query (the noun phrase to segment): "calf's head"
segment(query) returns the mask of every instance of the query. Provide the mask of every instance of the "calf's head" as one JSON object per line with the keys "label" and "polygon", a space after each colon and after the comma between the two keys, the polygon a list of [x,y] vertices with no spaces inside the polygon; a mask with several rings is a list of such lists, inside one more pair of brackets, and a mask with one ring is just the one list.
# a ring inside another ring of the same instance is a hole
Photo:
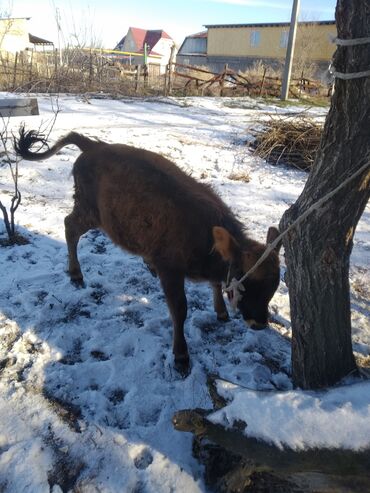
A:
{"label": "calf's head", "polygon": [[[280,276],[279,257],[278,255],[281,244],[276,247],[255,271],[243,281],[239,287],[239,297],[237,306],[246,322],[251,326],[255,328],[262,328],[266,326],[268,319],[268,305],[276,290],[279,284]],[[215,249],[229,265],[228,280],[229,282],[233,279],[239,280],[250,270],[265,251],[267,246],[252,240],[247,240],[244,247],[238,244],[234,237],[225,229],[221,227],[213,227],[213,233]],[[279,236],[279,231],[272,226],[268,231],[266,244],[272,243]]]}

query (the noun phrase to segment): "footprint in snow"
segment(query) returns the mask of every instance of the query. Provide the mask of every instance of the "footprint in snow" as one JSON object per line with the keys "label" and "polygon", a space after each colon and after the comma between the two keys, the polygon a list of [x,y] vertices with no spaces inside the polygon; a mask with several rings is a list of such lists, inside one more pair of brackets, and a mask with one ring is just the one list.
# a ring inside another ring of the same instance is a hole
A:
{"label": "footprint in snow", "polygon": [[136,457],[134,459],[134,463],[136,468],[142,470],[147,468],[153,461],[153,457],[149,449],[145,448],[144,449],[140,451]]}

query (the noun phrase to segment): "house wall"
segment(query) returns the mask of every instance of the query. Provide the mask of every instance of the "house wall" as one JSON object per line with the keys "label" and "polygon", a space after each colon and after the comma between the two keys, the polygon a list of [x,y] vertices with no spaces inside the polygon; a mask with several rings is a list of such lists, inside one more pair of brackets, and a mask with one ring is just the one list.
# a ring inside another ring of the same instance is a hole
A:
{"label": "house wall", "polygon": [[179,52],[179,55],[183,55],[187,53],[192,54],[200,53],[201,54],[205,54],[207,51],[207,38],[203,37],[204,38],[196,37],[198,38],[187,37],[184,41]]}
{"label": "house wall", "polygon": [[133,37],[131,30],[129,29],[123,44],[118,46],[119,51],[136,52],[136,44]]}
{"label": "house wall", "polygon": [[[152,48],[153,52],[160,54],[162,57],[160,61],[161,66],[164,67],[168,64],[171,52],[171,48],[174,43],[172,39],[165,38],[161,38],[156,45]],[[174,57],[176,56],[177,50],[175,50]]]}
{"label": "house wall", "polygon": [[31,43],[29,42],[28,25],[28,19],[24,18],[17,19],[13,19],[0,19],[0,50],[15,53],[26,49],[32,47]]}
{"label": "house wall", "polygon": [[[288,27],[278,26],[259,26],[257,27],[208,27],[208,43],[207,56],[220,56],[241,57],[246,56],[256,58],[285,58],[286,48],[282,43],[283,32],[288,33]],[[330,60],[336,47],[331,42],[330,36],[336,36],[336,30],[335,25],[324,25],[316,24],[298,26],[296,42],[297,55],[300,49],[307,57],[307,50],[311,60],[318,61]],[[256,41],[256,37],[258,42],[254,47],[252,40]],[[257,36],[254,33],[259,32]]]}

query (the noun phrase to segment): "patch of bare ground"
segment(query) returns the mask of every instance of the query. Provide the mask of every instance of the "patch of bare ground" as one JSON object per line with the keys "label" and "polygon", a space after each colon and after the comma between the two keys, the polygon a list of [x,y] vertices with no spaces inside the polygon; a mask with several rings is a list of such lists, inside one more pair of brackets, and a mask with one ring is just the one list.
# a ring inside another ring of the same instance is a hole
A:
{"label": "patch of bare ground", "polygon": [[22,235],[18,233],[11,238],[0,238],[0,247],[8,247],[16,245],[25,245],[30,243],[29,239]]}
{"label": "patch of bare ground", "polygon": [[82,417],[81,409],[76,405],[70,402],[61,399],[53,395],[46,390],[43,391],[43,396],[47,401],[51,408],[58,416],[62,421],[68,425],[71,430],[80,433],[81,431],[79,421]]}
{"label": "patch of bare ground", "polygon": [[58,485],[62,492],[76,491],[75,487],[83,469],[85,468],[85,464],[82,461],[72,457],[69,453],[68,446],[64,445],[54,434],[50,427],[48,435],[45,440],[45,443],[51,448],[53,455],[53,459],[54,459],[52,468],[48,472],[48,482],[50,486],[50,489],[54,491],[54,487]]}

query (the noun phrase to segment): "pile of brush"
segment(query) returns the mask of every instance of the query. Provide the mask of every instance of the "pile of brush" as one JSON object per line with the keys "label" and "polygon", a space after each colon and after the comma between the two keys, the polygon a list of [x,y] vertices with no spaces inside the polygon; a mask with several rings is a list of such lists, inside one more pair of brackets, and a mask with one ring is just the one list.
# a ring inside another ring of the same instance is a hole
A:
{"label": "pile of brush", "polygon": [[302,170],[309,170],[313,165],[320,142],[323,126],[319,123],[303,114],[286,115],[274,116],[268,115],[268,118],[262,122],[260,128],[252,131],[255,140],[250,144],[255,150],[256,154],[272,164],[287,164]]}

